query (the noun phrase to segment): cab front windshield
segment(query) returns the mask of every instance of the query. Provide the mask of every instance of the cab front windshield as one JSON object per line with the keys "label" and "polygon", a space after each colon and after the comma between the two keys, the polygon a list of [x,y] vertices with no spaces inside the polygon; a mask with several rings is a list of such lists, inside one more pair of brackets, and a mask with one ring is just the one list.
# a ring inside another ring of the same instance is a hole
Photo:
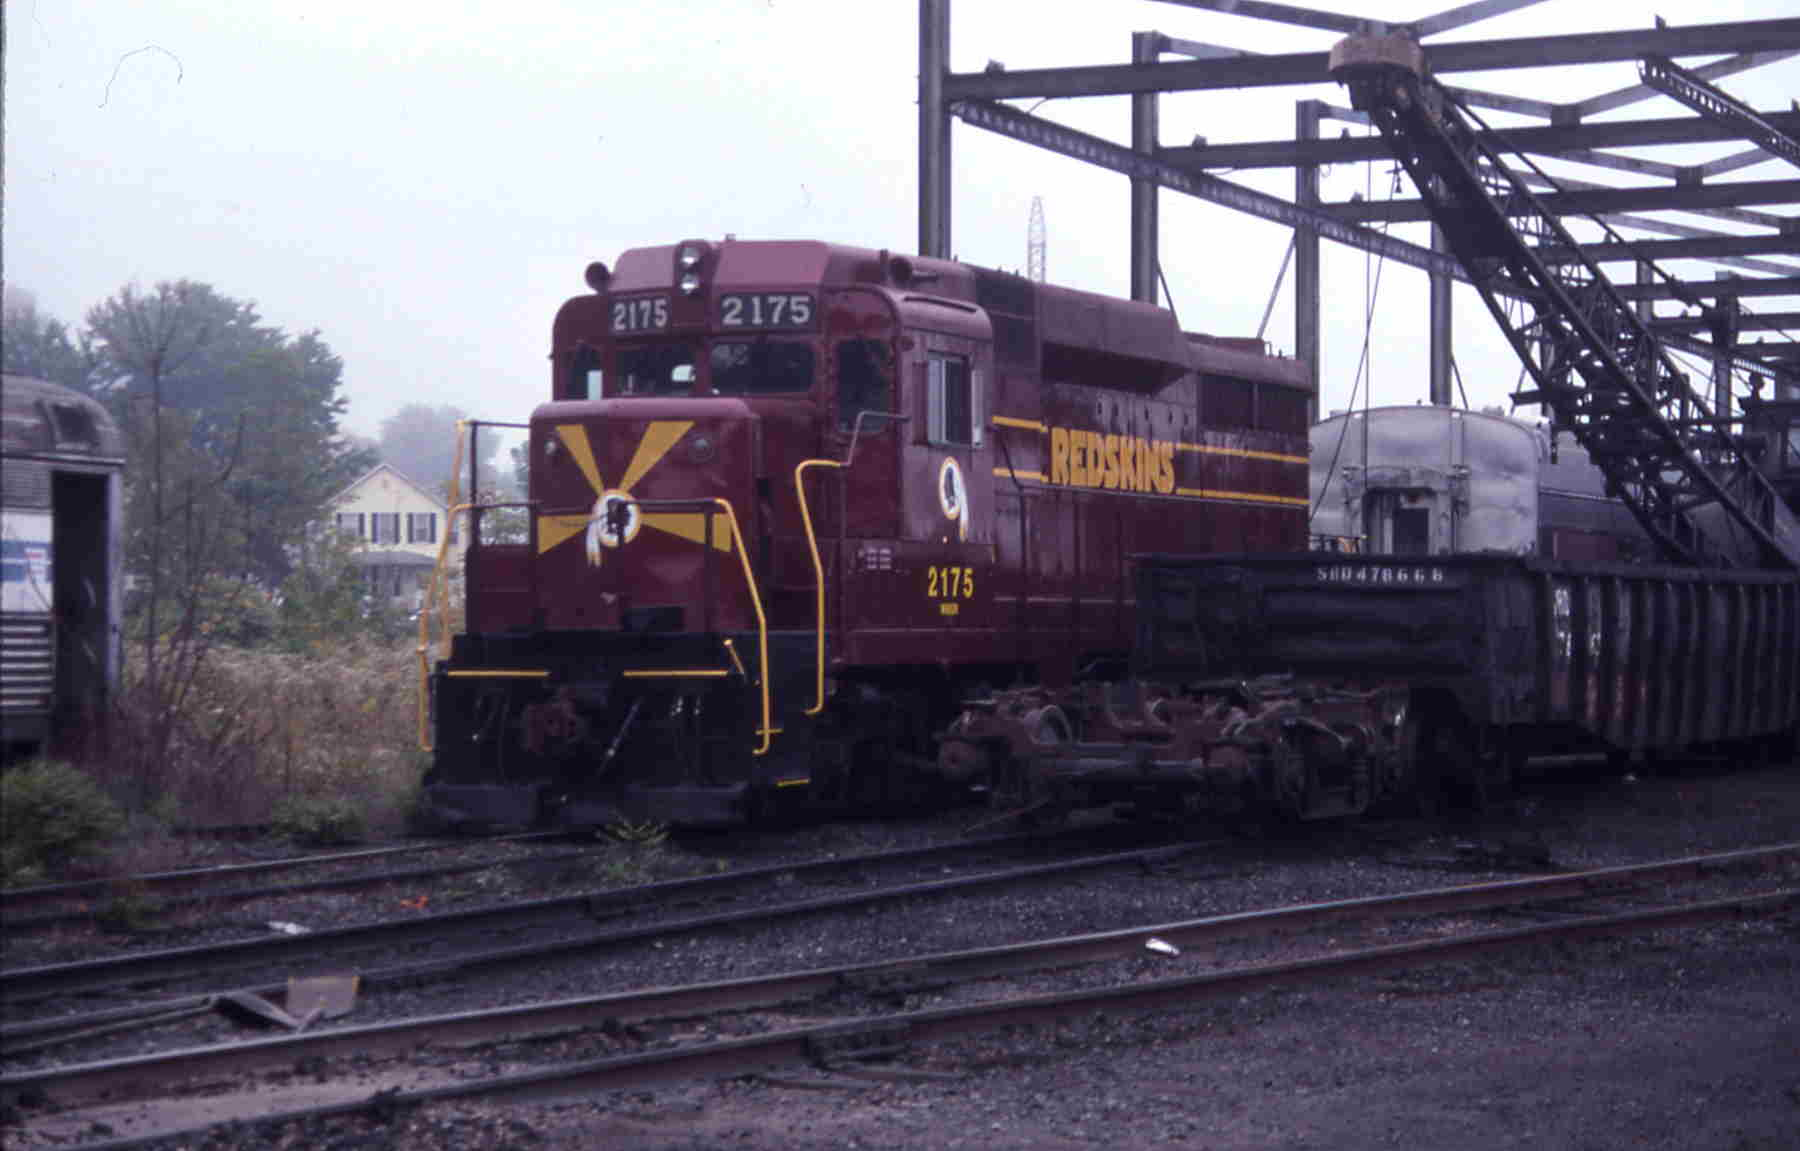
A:
{"label": "cab front windshield", "polygon": [[[739,396],[789,394],[805,394],[811,390],[815,368],[814,352],[810,342],[764,338],[718,340],[705,349],[708,373],[701,394]],[[694,395],[701,346],[692,342],[657,342],[617,346],[614,375],[599,386],[585,360],[577,365],[576,375],[585,377],[576,383],[573,394],[608,398]]]}
{"label": "cab front windshield", "polygon": [[606,389],[607,394],[615,396],[667,396],[691,394],[696,376],[696,348],[690,343],[660,343],[618,347],[615,364],[616,378]]}
{"label": "cab front windshield", "polygon": [[810,342],[759,339],[717,341],[711,346],[709,360],[711,394],[716,395],[752,395],[804,393],[810,391],[814,373],[814,354]]}

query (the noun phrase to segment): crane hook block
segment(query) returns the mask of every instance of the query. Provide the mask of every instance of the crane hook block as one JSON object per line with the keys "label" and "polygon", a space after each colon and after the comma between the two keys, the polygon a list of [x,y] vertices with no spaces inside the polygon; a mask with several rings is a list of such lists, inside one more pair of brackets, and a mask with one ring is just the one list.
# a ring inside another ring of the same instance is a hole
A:
{"label": "crane hook block", "polygon": [[1378,35],[1356,35],[1347,37],[1334,45],[1329,54],[1329,69],[1333,77],[1341,82],[1349,82],[1346,73],[1355,74],[1384,69],[1399,69],[1421,77],[1425,71],[1423,52],[1417,41],[1400,34]]}

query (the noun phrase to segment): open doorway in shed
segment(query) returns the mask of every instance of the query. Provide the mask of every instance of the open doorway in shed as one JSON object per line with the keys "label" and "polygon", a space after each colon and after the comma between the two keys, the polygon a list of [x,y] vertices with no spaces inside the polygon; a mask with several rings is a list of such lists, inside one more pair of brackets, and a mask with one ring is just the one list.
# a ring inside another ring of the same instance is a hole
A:
{"label": "open doorway in shed", "polygon": [[53,742],[78,744],[96,733],[107,707],[115,667],[116,634],[110,606],[116,601],[111,583],[112,504],[108,494],[111,476],[58,470],[52,476],[53,541],[53,594],[56,613],[55,709],[52,722]]}

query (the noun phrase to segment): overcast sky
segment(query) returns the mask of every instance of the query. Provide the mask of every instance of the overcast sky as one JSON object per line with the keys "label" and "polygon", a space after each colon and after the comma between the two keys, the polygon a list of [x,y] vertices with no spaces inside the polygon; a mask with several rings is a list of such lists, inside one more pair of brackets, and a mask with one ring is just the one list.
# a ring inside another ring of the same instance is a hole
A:
{"label": "overcast sky", "polygon": [[[689,237],[814,238],[908,251],[916,247],[917,4],[912,0],[519,0],[511,4],[233,0],[6,0],[4,280],[74,327],[90,306],[126,284],[190,277],[257,304],[266,319],[294,332],[316,328],[344,360],[349,429],[366,434],[407,401],[449,402],[480,418],[519,420],[547,393],[550,320],[590,260]],[[970,262],[1023,270],[1032,197],[1046,203],[1050,280],[1118,295],[1128,292],[1126,180],[959,124],[955,127],[955,254]],[[1134,29],[1262,51],[1325,50],[1334,35],[1141,0],[954,0],[951,66],[960,71],[1124,62]],[[1183,327],[1231,336],[1255,333],[1289,241],[1284,228],[1164,192],[1162,262]],[[1649,26],[1655,12],[1676,25],[1792,16],[1795,0],[1661,0],[1654,6],[1556,0],[1449,34],[1451,40]],[[1291,137],[1295,99],[1348,100],[1332,85],[1167,97],[1162,112],[1163,143]],[[1371,370],[1375,402],[1410,403],[1424,395],[1425,276],[1391,263],[1381,270]],[[1363,298],[1376,269],[1362,254],[1327,243],[1324,408],[1347,403],[1363,340]],[[1502,402],[1519,370],[1471,292],[1458,288],[1457,357],[1475,405]],[[1577,99],[1636,82],[1632,65],[1455,79],[1547,99]],[[1128,98],[1045,102],[1037,114],[1128,142]],[[1785,61],[1723,82],[1757,107],[1784,107],[1800,89],[1800,61]],[[1357,164],[1329,173],[1325,198],[1389,194],[1387,169]],[[1453,4],[1366,0],[1321,6],[1400,22]],[[1283,351],[1293,347],[1291,279],[1280,295],[1266,334]],[[1245,174],[1245,182],[1291,197],[1291,174]],[[1685,164],[1735,149],[1640,152]],[[1659,98],[1613,116],[1677,115],[1677,106]],[[1794,174],[1771,162],[1732,177],[1769,180]]]}

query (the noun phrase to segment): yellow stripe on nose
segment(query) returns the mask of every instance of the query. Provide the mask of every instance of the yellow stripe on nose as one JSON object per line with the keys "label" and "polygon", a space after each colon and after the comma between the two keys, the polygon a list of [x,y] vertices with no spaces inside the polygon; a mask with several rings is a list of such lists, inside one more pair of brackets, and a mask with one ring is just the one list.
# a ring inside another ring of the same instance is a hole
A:
{"label": "yellow stripe on nose", "polygon": [[630,492],[640,478],[655,465],[693,425],[694,421],[655,421],[650,424],[638,446],[619,486],[623,491]]}
{"label": "yellow stripe on nose", "polygon": [[[705,513],[645,513],[641,519],[644,526],[672,534],[696,543],[704,543],[706,535]],[[730,524],[721,516],[715,515],[712,527],[712,546],[717,550],[729,553],[732,549]]]}
{"label": "yellow stripe on nose", "polygon": [[585,530],[592,517],[588,515],[545,515],[538,518],[538,550],[541,554]]}
{"label": "yellow stripe on nose", "polygon": [[606,489],[596,463],[588,437],[586,428],[580,425],[558,425],[555,431],[577,464],[595,496],[602,494]]}

